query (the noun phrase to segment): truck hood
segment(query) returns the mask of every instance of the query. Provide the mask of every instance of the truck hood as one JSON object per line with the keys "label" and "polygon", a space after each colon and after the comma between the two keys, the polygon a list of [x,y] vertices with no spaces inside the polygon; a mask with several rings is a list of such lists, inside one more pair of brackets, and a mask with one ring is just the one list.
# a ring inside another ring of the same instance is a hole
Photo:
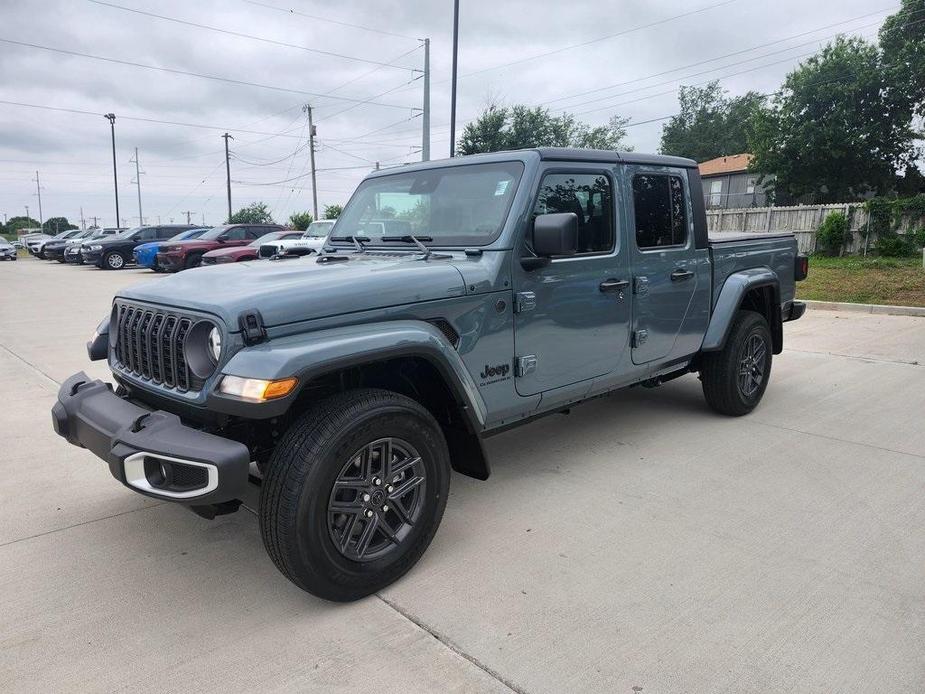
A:
{"label": "truck hood", "polygon": [[465,295],[466,287],[463,277],[450,258],[432,258],[424,261],[418,253],[369,254],[347,256],[350,260],[318,263],[316,258],[303,258],[275,261],[257,261],[201,267],[123,290],[117,296],[121,298],[210,313],[220,317],[231,330],[237,330],[239,315],[246,311],[259,311],[267,327],[372,309],[382,308]]}

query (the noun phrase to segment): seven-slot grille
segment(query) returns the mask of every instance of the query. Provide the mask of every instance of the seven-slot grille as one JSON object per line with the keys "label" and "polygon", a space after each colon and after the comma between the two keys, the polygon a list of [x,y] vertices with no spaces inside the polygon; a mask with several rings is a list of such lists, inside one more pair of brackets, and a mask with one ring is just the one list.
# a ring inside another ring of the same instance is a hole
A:
{"label": "seven-slot grille", "polygon": [[118,333],[114,354],[122,369],[133,374],[184,392],[201,384],[190,373],[184,354],[184,341],[194,321],[189,318],[147,308],[125,304],[118,304],[116,322]]}

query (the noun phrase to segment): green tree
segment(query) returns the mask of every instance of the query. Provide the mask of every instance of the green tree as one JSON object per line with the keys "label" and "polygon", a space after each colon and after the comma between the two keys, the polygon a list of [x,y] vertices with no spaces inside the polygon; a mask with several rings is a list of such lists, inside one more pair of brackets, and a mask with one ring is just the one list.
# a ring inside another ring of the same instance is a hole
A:
{"label": "green tree", "polygon": [[44,232],[48,234],[54,235],[60,232],[78,228],[77,225],[71,224],[66,217],[52,217],[44,221],[42,227]]}
{"label": "green tree", "polygon": [[572,114],[552,115],[548,109],[540,107],[530,108],[524,105],[502,106],[491,103],[480,116],[465,127],[458,143],[457,150],[461,155],[549,146],[630,150],[624,141],[628,120],[614,115],[606,125],[594,126],[578,121]]}
{"label": "green tree", "polygon": [[261,202],[253,202],[234,213],[228,221],[231,224],[240,224],[244,223],[263,224],[274,223],[267,203]]}
{"label": "green tree", "polygon": [[888,76],[882,69],[879,49],[858,37],[837,39],[788,75],[782,88],[769,107],[757,112],[750,139],[754,170],[763,175],[776,175],[776,191],[797,198],[811,194],[816,202],[855,200],[871,190],[883,193],[894,185],[896,172],[910,165],[916,156],[915,137],[905,106],[893,96],[889,87]]}
{"label": "green tree", "polygon": [[879,39],[883,62],[883,70],[887,77],[887,86],[892,100],[898,103],[910,113],[921,117],[925,115],[925,28],[922,21],[925,16],[925,0],[902,0],[900,11],[886,18],[879,31]]}
{"label": "green tree", "polygon": [[8,219],[5,229],[7,233],[16,235],[19,230],[28,228],[35,229],[41,228],[42,225],[36,220],[30,217],[20,216],[15,216]]}
{"label": "green tree", "polygon": [[323,213],[325,219],[337,219],[343,211],[342,205],[336,204],[325,205]]}
{"label": "green tree", "polygon": [[661,153],[692,158],[698,162],[720,157],[748,152],[747,134],[755,114],[761,108],[764,97],[755,92],[749,92],[741,96],[730,98],[716,80],[702,87],[682,86],[679,92],[680,112],[674,116],[663,126],[660,149]]}
{"label": "green tree", "polygon": [[314,221],[311,213],[304,211],[293,213],[289,218],[289,225],[295,229],[304,231]]}

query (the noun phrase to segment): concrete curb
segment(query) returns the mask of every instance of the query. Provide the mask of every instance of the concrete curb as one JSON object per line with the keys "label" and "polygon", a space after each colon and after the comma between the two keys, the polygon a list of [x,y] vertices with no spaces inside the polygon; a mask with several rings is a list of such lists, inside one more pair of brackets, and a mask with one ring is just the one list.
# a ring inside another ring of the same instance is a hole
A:
{"label": "concrete curb", "polygon": [[836,302],[805,300],[807,307],[812,309],[838,311],[844,311],[886,315],[925,317],[925,307],[861,304],[842,302]]}

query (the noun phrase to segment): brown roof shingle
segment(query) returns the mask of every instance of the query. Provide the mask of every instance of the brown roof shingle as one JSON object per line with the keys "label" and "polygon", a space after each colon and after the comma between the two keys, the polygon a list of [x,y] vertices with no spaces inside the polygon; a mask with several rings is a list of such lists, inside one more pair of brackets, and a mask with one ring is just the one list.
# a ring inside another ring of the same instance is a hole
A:
{"label": "brown roof shingle", "polygon": [[719,157],[699,164],[699,169],[701,176],[706,176],[746,171],[754,155],[746,153],[741,154]]}

